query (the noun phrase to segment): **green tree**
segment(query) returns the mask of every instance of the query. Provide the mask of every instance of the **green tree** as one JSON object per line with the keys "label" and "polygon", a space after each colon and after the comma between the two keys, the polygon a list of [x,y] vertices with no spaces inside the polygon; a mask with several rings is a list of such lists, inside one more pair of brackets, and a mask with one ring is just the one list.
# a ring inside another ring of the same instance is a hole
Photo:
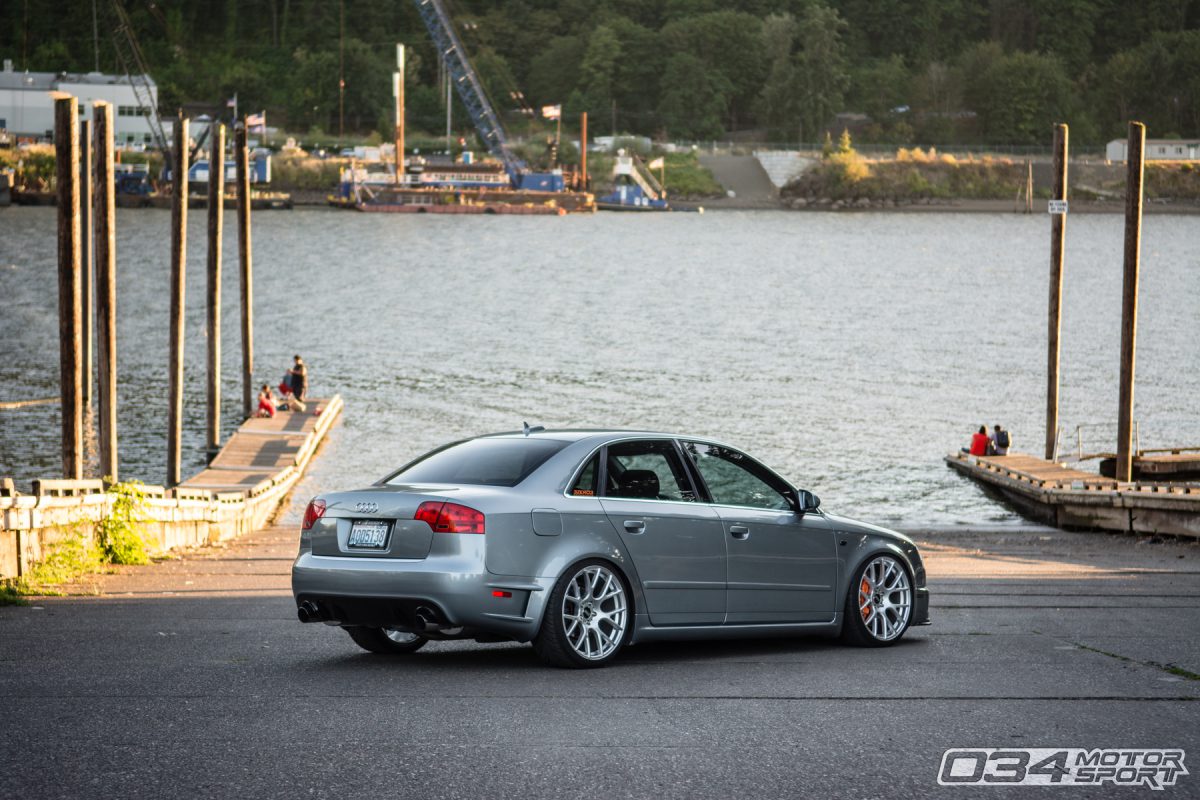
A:
{"label": "green tree", "polygon": [[572,35],[553,38],[532,58],[527,74],[528,95],[539,105],[558,103],[566,100],[580,81],[583,52],[583,41],[580,37]]}
{"label": "green tree", "polygon": [[700,59],[688,53],[677,53],[668,60],[663,78],[663,92],[661,104],[663,124],[671,137],[697,140],[716,138],[723,132],[722,117],[727,104],[727,94],[731,88],[720,73],[709,71]]}
{"label": "green tree", "polygon": [[846,104],[848,108],[866,113],[882,130],[890,128],[896,115],[892,109],[913,104],[912,91],[913,80],[902,56],[896,54],[887,58],[868,61],[856,65],[851,71],[851,79]]}
{"label": "green tree", "polygon": [[1053,56],[1020,52],[1009,55],[1000,52],[998,46],[980,46],[970,53],[964,65],[965,98],[978,117],[979,125],[985,141],[993,143],[1032,144],[1045,142],[1052,123],[1071,119],[1076,108],[1073,87],[1059,59]]}
{"label": "green tree", "polygon": [[1146,123],[1152,135],[1174,134],[1192,136],[1200,135],[1200,30],[1169,33],[1157,33],[1140,46],[1113,55],[1102,72],[1100,98],[1108,109],[1110,135],[1123,135],[1125,120],[1136,119]]}
{"label": "green tree", "polygon": [[795,57],[793,50],[796,36],[796,20],[790,15],[771,15],[763,23],[763,51],[770,64],[768,74],[759,97],[759,119],[767,125],[772,136],[787,138],[794,128],[797,114],[797,83]]}
{"label": "green tree", "polygon": [[844,93],[849,84],[844,43],[841,37],[847,25],[833,8],[821,5],[814,5],[807,8],[799,20],[797,34],[801,46],[796,69],[799,92],[798,109],[803,136],[811,137],[827,124],[832,116],[843,107]]}
{"label": "green tree", "polygon": [[733,129],[753,117],[752,111],[766,75],[767,64],[762,52],[761,21],[749,13],[725,10],[689,17],[668,23],[661,31],[662,46],[671,54],[687,53],[699,59],[709,71],[716,73],[713,79],[729,89],[725,92],[727,127]]}
{"label": "green tree", "polygon": [[622,54],[621,42],[612,29],[605,25],[599,25],[591,34],[581,65],[580,76],[585,107],[597,122],[610,119],[609,111],[614,98],[614,84],[617,73],[617,63]]}

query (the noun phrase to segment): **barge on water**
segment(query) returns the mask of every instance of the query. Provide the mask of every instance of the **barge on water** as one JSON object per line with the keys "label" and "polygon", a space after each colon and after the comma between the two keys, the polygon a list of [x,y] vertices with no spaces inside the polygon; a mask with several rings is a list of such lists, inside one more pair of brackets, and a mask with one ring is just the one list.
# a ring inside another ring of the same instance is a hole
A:
{"label": "barge on water", "polygon": [[556,215],[596,211],[595,199],[590,193],[565,190],[563,174],[558,171],[538,175],[539,184],[514,188],[503,164],[485,161],[478,163],[439,164],[419,162],[407,164],[404,182],[397,184],[393,172],[374,172],[356,166],[344,170],[336,193],[328,198],[330,205],[341,208],[380,213],[508,214],[529,215]]}

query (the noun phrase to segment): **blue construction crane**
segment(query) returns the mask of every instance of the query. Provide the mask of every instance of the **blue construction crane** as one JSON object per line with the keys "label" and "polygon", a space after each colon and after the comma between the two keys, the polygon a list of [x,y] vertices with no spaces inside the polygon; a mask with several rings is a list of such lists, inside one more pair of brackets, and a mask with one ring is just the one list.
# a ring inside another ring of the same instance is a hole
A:
{"label": "blue construction crane", "polygon": [[503,126],[490,102],[459,38],[441,0],[413,0],[440,57],[444,59],[452,81],[480,137],[491,155],[501,160],[514,186],[521,189],[561,191],[563,187],[562,175],[550,173],[531,173],[526,163],[511,151]]}

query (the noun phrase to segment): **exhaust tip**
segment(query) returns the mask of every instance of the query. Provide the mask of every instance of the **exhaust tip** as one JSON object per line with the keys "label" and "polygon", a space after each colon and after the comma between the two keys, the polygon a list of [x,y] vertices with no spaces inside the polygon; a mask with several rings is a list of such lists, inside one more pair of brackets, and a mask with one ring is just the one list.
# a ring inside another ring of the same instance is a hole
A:
{"label": "exhaust tip", "polygon": [[424,630],[437,626],[436,618],[437,614],[427,607],[421,606],[415,609],[414,614],[415,620],[419,628]]}
{"label": "exhaust tip", "polygon": [[309,623],[321,621],[321,615],[319,607],[311,601],[304,601],[297,607],[297,614],[298,618],[301,623]]}

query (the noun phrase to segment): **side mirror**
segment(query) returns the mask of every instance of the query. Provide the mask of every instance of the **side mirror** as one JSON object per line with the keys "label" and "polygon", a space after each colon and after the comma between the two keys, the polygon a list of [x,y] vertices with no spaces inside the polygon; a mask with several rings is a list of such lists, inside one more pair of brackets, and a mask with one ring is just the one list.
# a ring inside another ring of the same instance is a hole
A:
{"label": "side mirror", "polygon": [[797,490],[797,496],[798,510],[800,514],[817,511],[820,505],[820,498],[811,492],[806,490]]}

